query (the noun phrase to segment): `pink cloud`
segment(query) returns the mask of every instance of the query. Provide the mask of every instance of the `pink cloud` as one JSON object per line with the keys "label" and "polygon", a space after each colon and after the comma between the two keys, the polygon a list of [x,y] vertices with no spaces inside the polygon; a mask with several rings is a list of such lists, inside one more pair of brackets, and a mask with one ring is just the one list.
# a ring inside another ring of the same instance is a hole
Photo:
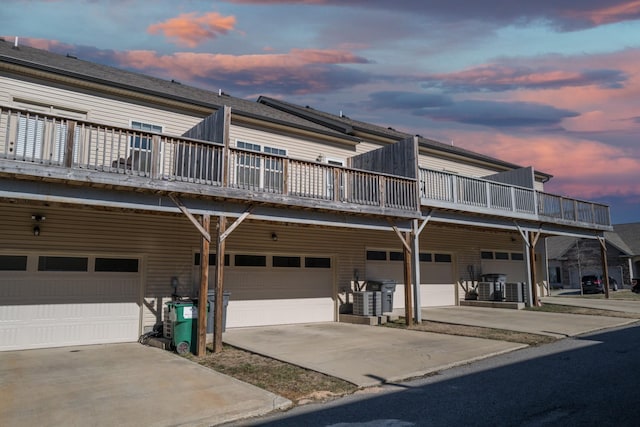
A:
{"label": "pink cloud", "polygon": [[530,137],[480,132],[459,133],[455,138],[458,144],[472,150],[524,166],[532,166],[536,169],[555,176],[546,186],[547,191],[577,198],[591,199],[614,194],[626,196],[638,195],[640,191],[637,183],[640,182],[640,159],[628,149],[608,145],[594,141],[582,139],[573,139],[569,136],[556,136],[551,137],[539,136]]}
{"label": "pink cloud", "polygon": [[635,19],[640,15],[640,0],[634,0],[622,4],[585,11],[574,11],[566,13],[568,17],[584,19],[596,25],[600,25],[618,22],[626,20]]}
{"label": "pink cloud", "polygon": [[209,13],[199,16],[194,12],[180,15],[160,23],[150,25],[147,29],[147,33],[154,34],[162,33],[167,37],[175,40],[177,44],[190,47],[194,47],[206,40],[213,39],[234,29],[237,19],[233,16],[223,16],[216,12]]}

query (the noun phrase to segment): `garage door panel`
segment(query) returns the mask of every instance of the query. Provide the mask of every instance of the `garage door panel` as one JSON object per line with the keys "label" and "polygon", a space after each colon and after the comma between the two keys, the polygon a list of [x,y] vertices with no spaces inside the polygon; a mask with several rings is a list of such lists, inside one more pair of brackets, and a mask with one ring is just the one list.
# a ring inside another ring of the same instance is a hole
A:
{"label": "garage door panel", "polygon": [[334,303],[332,298],[308,298],[304,299],[280,299],[229,301],[226,327],[239,327],[260,326],[284,324],[293,324],[334,321]]}
{"label": "garage door panel", "polygon": [[225,272],[225,290],[231,292],[231,300],[269,300],[279,298],[295,299],[332,297],[332,270],[323,270],[319,272],[306,270],[302,271],[289,270],[285,271],[249,271],[229,268]]}
{"label": "garage door panel", "polygon": [[136,341],[139,335],[140,311],[140,277],[138,273],[42,272],[0,272],[0,351],[78,345]]}

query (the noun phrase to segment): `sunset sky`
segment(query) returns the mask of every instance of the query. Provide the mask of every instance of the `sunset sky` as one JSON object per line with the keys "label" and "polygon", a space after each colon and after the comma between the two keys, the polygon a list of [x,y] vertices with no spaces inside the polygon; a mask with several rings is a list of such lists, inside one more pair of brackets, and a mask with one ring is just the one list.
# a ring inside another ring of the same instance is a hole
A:
{"label": "sunset sky", "polygon": [[0,11],[0,35],[11,42],[18,35],[20,43],[192,85],[252,100],[264,95],[369,122],[449,143],[555,175],[545,188],[548,192],[610,204],[614,223],[640,222],[640,0],[225,0],[216,1],[184,0],[2,0]]}

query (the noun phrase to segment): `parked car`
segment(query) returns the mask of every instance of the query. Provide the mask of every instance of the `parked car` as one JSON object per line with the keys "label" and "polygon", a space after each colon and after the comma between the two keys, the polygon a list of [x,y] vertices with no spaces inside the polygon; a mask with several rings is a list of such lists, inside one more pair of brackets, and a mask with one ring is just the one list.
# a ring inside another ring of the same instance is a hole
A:
{"label": "parked car", "polygon": [[[581,282],[583,294],[600,293],[605,293],[604,285],[604,281],[601,275],[584,275]],[[609,286],[610,290],[617,291],[618,287],[617,281],[613,278],[609,276]]]}

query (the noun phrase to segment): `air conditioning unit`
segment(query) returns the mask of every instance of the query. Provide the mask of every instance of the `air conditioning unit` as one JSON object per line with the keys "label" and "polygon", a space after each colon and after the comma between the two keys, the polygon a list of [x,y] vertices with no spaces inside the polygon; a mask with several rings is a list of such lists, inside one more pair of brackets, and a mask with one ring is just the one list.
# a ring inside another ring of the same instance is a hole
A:
{"label": "air conditioning unit", "polygon": [[477,289],[478,295],[478,300],[481,301],[489,301],[493,300],[493,283],[487,282],[479,282],[478,285]]}
{"label": "air conditioning unit", "polygon": [[353,292],[353,314],[363,316],[378,316],[382,315],[382,301],[381,292],[377,291],[362,291],[362,292]]}
{"label": "air conditioning unit", "polygon": [[506,301],[511,302],[525,302],[525,287],[524,283],[505,283],[505,297]]}

